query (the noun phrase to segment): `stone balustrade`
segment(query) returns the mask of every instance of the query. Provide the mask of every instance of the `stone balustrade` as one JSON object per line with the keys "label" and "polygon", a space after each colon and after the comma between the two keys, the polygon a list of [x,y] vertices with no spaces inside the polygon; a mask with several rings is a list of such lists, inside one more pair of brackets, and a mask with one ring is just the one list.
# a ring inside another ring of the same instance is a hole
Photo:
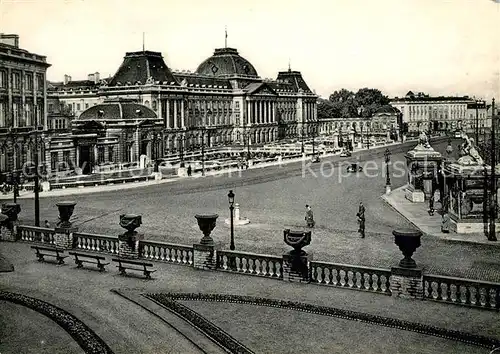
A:
{"label": "stone balustrade", "polygon": [[73,233],[76,248],[84,251],[97,252],[109,253],[114,255],[118,254],[118,238],[110,236],[100,235],[84,233]]}
{"label": "stone balustrade", "polygon": [[[196,267],[196,245],[191,246],[169,243],[138,240],[138,255],[139,259],[183,265],[200,268],[272,278],[282,281],[286,272],[283,256],[267,255],[239,251],[219,250],[209,245],[200,245],[210,249],[214,255],[213,267]],[[423,273],[422,280],[412,280],[422,283],[418,286],[423,288],[423,294],[414,298],[492,310],[500,311],[500,283],[495,283]],[[309,274],[308,282],[324,286],[337,287],[394,296],[398,296],[391,279],[398,275],[394,273],[396,268],[387,269],[316,261],[311,261],[306,263]],[[68,247],[84,251],[116,255],[119,254],[118,237],[77,232],[72,232],[73,244]],[[17,240],[25,242],[55,244],[55,229],[21,225],[17,227]],[[205,262],[206,253],[199,255]]]}
{"label": "stone balustrade", "polygon": [[41,227],[29,226],[24,225],[20,225],[17,228],[18,237],[17,235],[18,240],[22,241],[31,242],[37,242],[51,244],[55,244],[55,237],[54,239],[55,230]]}
{"label": "stone balustrade", "polygon": [[352,289],[383,293],[391,296],[390,283],[391,270],[387,269],[382,269],[370,267],[355,266],[335,263],[319,262],[310,262],[311,282],[319,284],[340,287],[344,287]]}
{"label": "stone balustrade", "polygon": [[423,275],[424,285],[424,295],[425,299],[474,307],[478,307],[487,309],[500,310],[500,284],[482,281],[471,280],[453,277],[437,275]]}
{"label": "stone balustrade", "polygon": [[193,247],[189,246],[171,243],[146,241],[139,241],[139,258],[155,261],[160,261],[185,265],[193,265]]}
{"label": "stone balustrade", "polygon": [[283,278],[283,264],[282,257],[271,255],[266,255],[237,251],[239,252],[223,250],[217,252],[217,269],[221,270],[266,277],[271,277],[280,279]]}

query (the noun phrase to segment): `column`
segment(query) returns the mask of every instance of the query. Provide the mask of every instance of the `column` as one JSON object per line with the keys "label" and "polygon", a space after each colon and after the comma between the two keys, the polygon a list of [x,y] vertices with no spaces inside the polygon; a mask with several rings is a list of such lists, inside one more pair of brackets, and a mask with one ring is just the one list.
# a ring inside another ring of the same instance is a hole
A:
{"label": "column", "polygon": [[97,165],[98,163],[98,149],[97,144],[94,144],[93,148],[94,152],[94,165]]}
{"label": "column", "polygon": [[185,124],[185,111],[184,100],[181,100],[181,127],[184,129],[186,125]]}
{"label": "column", "polygon": [[246,101],[247,109],[247,125],[250,125],[251,123],[251,103],[250,101]]}
{"label": "column", "polygon": [[75,164],[76,166],[81,167],[80,164],[80,145],[77,145],[76,148],[76,156],[75,160],[76,158]]}
{"label": "column", "polygon": [[166,99],[166,110],[165,123],[165,127],[167,128],[171,128],[170,123],[170,100],[168,99]]}
{"label": "column", "polygon": [[271,105],[272,115],[271,122],[274,123],[275,123],[276,119],[275,117],[276,109],[276,102],[272,102]]}
{"label": "column", "polygon": [[178,115],[177,108],[178,104],[177,100],[175,100],[173,101],[174,107],[174,129],[178,129],[178,120],[177,113]]}
{"label": "column", "polygon": [[158,117],[163,119],[164,118],[163,113],[163,107],[161,97],[159,94],[158,99]]}
{"label": "column", "polygon": [[262,124],[264,121],[264,103],[261,99],[261,101],[259,101],[259,124]]}
{"label": "column", "polygon": [[269,123],[270,109],[269,110],[270,104],[269,106],[269,101],[264,102],[266,103],[266,117],[265,122],[268,123]]}

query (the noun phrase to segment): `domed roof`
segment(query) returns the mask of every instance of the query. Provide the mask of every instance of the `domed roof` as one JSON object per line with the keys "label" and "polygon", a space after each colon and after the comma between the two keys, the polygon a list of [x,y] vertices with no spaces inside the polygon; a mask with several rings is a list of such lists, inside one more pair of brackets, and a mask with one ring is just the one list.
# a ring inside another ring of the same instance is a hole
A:
{"label": "domed roof", "polygon": [[384,105],[376,110],[374,113],[374,115],[381,114],[400,114],[401,112],[400,110],[390,105]]}
{"label": "domed roof", "polygon": [[239,55],[237,50],[233,48],[220,48],[215,50],[214,55],[203,62],[197,67],[196,73],[204,75],[217,76],[234,76],[259,77],[253,65],[247,60]]}
{"label": "domed roof", "polygon": [[117,100],[113,101],[105,101],[104,103],[93,106],[81,113],[77,120],[86,120],[103,121],[114,120],[137,119],[156,119],[157,117],[156,113],[148,107],[131,101],[121,100]]}

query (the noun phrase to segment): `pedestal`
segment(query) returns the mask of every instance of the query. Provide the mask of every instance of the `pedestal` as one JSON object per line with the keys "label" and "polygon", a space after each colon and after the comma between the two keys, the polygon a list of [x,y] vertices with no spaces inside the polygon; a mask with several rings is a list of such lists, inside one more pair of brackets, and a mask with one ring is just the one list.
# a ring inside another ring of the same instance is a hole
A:
{"label": "pedestal", "polygon": [[73,247],[73,233],[78,231],[77,227],[63,228],[56,227],[54,236],[55,246],[58,248],[68,249],[72,249]]}
{"label": "pedestal", "polygon": [[292,253],[286,253],[282,255],[283,261],[283,279],[284,281],[304,283],[310,283],[309,269],[309,265],[313,258],[312,254],[308,254],[304,252],[304,253],[300,255],[296,255]]}
{"label": "pedestal", "polygon": [[425,202],[425,196],[423,191],[417,190],[412,190],[408,188],[405,191],[405,198],[415,203],[421,203]]}
{"label": "pedestal", "polygon": [[17,231],[18,221],[14,221],[16,222],[12,222],[12,228],[5,226],[1,226],[0,229],[0,237],[2,241],[6,241],[13,242],[17,241]]}
{"label": "pedestal", "polygon": [[51,190],[50,186],[50,182],[48,181],[42,181],[41,184],[41,190],[45,192]]}
{"label": "pedestal", "polygon": [[385,192],[386,195],[389,195],[391,192],[391,187],[390,185],[386,185]]}
{"label": "pedestal", "polygon": [[118,243],[118,256],[121,258],[135,259],[139,258],[139,239],[135,239],[132,243],[128,241],[124,240],[119,240]]}
{"label": "pedestal", "polygon": [[209,270],[216,269],[216,251],[214,245],[193,244],[193,266],[198,269]]}
{"label": "pedestal", "polygon": [[283,159],[281,155],[279,156],[278,156],[277,160],[278,164],[282,164]]}
{"label": "pedestal", "polygon": [[390,285],[392,296],[395,297],[413,299],[423,299],[424,295],[423,283],[423,273],[421,268],[411,268],[411,269],[395,266],[391,268]]}

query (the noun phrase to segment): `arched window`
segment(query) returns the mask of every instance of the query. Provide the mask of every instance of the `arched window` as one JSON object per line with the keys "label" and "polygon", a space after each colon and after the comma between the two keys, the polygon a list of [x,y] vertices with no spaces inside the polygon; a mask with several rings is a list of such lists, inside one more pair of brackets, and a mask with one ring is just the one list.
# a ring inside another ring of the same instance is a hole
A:
{"label": "arched window", "polygon": [[145,102],[144,100],[144,105],[148,107],[149,107],[150,104],[148,100],[146,100]]}

